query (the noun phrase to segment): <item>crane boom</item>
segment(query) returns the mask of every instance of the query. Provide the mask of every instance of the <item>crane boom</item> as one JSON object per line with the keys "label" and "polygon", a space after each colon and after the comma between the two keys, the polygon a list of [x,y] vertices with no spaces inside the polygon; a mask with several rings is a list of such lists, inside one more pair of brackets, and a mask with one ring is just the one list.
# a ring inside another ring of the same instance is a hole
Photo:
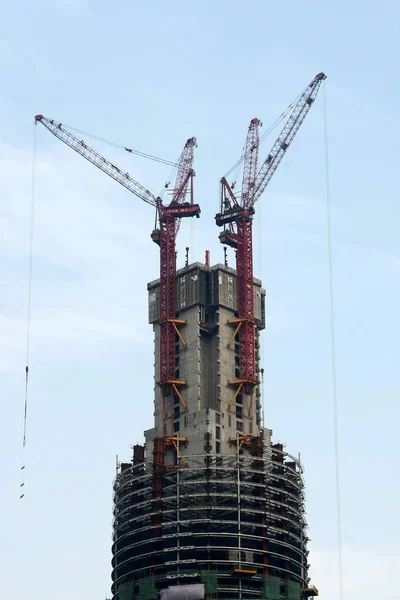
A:
{"label": "crane boom", "polygon": [[74,150],[86,159],[145,202],[157,208],[157,199],[155,195],[144,186],[129,175],[129,173],[124,172],[87,145],[84,141],[79,139],[64,128],[61,123],[57,122],[53,119],[49,119],[40,114],[35,116],[36,123],[40,123],[49,130],[52,134]]}
{"label": "crane boom", "polygon": [[259,146],[259,129],[261,122],[258,118],[253,118],[250,123],[245,145],[244,160],[242,195],[242,204],[247,205],[247,200],[251,198],[253,193],[256,182],[258,164]]}
{"label": "crane boom", "polygon": [[[196,138],[192,137],[187,140],[178,162],[178,170],[172,200],[169,206],[163,206],[160,200],[158,205],[159,223],[159,230],[152,231],[152,240],[160,246],[160,375],[159,384],[165,397],[170,396],[169,402],[165,401],[163,406],[171,405],[177,383],[175,375],[176,367],[176,359],[175,340],[177,332],[176,309],[176,237],[178,233],[181,217],[200,216],[200,209],[198,205],[193,204],[193,172],[194,149],[196,145]],[[190,183],[191,192],[191,203],[185,203],[186,194]]]}
{"label": "crane boom", "polygon": [[[194,149],[197,145],[196,138],[193,136],[187,140],[178,162],[177,174],[171,204],[181,204],[185,201],[188,189],[189,189],[189,182],[191,189],[191,202],[193,205],[193,182],[194,172],[193,168],[194,154]],[[178,234],[180,226],[180,219],[176,219],[175,224],[175,235]]]}
{"label": "crane boom", "polygon": [[[160,358],[160,377],[158,382],[163,396],[164,418],[163,437],[168,433],[173,434],[173,408],[175,394],[179,397],[182,403],[186,406],[177,387],[186,385],[186,381],[176,379],[176,335],[180,338],[183,345],[187,347],[177,327],[185,324],[185,320],[176,318],[176,236],[178,232],[180,219],[187,217],[200,216],[200,206],[193,203],[193,180],[194,174],[193,165],[196,137],[187,140],[178,162],[178,170],[172,200],[169,205],[164,205],[160,197],[156,196],[144,186],[91,148],[83,141],[72,134],[58,122],[38,114],[35,118],[36,123],[40,123],[59,139],[145,202],[156,208],[156,217],[158,217],[159,228],[152,231],[151,238],[160,246],[160,291],[159,296]],[[190,202],[184,202],[190,185]]]}
{"label": "crane boom", "polygon": [[305,119],[318,93],[321,83],[326,77],[325,73],[320,73],[315,76],[306,89],[295,106],[289,118],[256,176],[253,189],[244,199],[244,206],[247,208],[253,207],[255,203],[262,195],[292,142]]}
{"label": "crane boom", "polygon": [[243,407],[243,393],[247,398],[249,427],[247,433],[252,433],[253,429],[254,408],[253,399],[254,388],[257,383],[255,339],[254,290],[252,235],[252,222],[255,211],[254,205],[264,191],[312,106],[322,82],[327,76],[319,72],[309,84],[296,103],[284,127],[258,172],[259,128],[262,124],[257,118],[252,119],[249,126],[245,147],[242,192],[238,199],[233,189],[234,185],[230,186],[225,177],[221,178],[221,190],[220,211],[216,216],[216,225],[225,227],[220,236],[220,241],[236,249],[237,297],[237,317],[229,322],[236,328],[231,340],[239,336],[239,377],[228,384],[237,388],[230,406],[236,401]]}
{"label": "crane boom", "polygon": [[189,179],[193,173],[194,148],[196,147],[196,137],[191,137],[186,142],[178,163],[178,168],[173,198],[171,202],[184,202],[186,195],[188,189]]}

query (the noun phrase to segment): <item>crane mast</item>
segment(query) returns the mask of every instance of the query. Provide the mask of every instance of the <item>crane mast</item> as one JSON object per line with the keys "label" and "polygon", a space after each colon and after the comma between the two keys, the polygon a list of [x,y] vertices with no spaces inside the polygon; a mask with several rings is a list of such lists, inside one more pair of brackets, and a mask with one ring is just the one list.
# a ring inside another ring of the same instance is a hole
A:
{"label": "crane mast", "polygon": [[[98,153],[70,132],[60,123],[39,114],[35,116],[35,122],[43,125],[56,137],[142,200],[156,208],[156,217],[160,226],[152,232],[151,239],[160,246],[160,298],[159,302],[160,318],[160,378],[158,382],[164,397],[164,428],[163,435],[167,435],[167,408],[173,406],[173,397],[176,393],[184,405],[184,401],[179,391],[179,386],[184,386],[186,382],[175,378],[175,338],[177,333],[185,347],[184,340],[178,328],[186,323],[183,319],[176,319],[176,238],[181,218],[200,216],[200,206],[194,203],[193,190],[194,169],[193,171],[194,149],[196,145],[196,137],[187,140],[178,162],[177,175],[171,203],[166,205],[142,184]],[[186,197],[190,189],[190,202],[186,202]]]}
{"label": "crane mast", "polygon": [[259,119],[253,118],[250,123],[246,140],[244,156],[243,183],[241,200],[244,205],[247,199],[251,198],[254,188],[257,174],[259,150],[259,128],[261,123]]}
{"label": "crane mast", "polygon": [[[244,165],[241,197],[237,198],[235,193],[224,176],[221,180],[221,189],[220,212],[215,216],[217,226],[223,226],[224,230],[220,235],[220,241],[236,249],[236,260],[238,301],[237,305],[238,317],[230,322],[236,327],[234,337],[239,334],[239,367],[240,377],[229,383],[236,389],[233,401],[242,392],[252,396],[256,380],[255,339],[253,255],[252,242],[252,219],[255,212],[255,203],[263,193],[306,117],[316,97],[322,82],[327,76],[323,73],[318,73],[310,83],[300,97],[293,109],[284,127],[258,172],[259,128],[262,124],[258,118],[252,119],[249,126],[244,153]],[[249,401],[249,418],[252,423],[252,401]]]}
{"label": "crane mast", "polygon": [[[152,232],[152,240],[160,246],[160,313],[159,317],[160,333],[160,378],[159,382],[164,398],[164,435],[168,433],[172,435],[172,418],[170,423],[171,429],[167,431],[168,410],[172,411],[174,395],[178,396],[182,404],[185,405],[179,390],[182,386],[186,385],[186,381],[176,378],[176,363],[175,340],[178,334],[183,345],[186,345],[178,327],[184,325],[185,321],[176,317],[176,237],[179,230],[180,217],[200,216],[200,208],[193,204],[193,183],[194,171],[192,167],[194,158],[194,149],[196,145],[196,138],[192,137],[187,140],[178,163],[178,170],[172,200],[168,207],[158,201],[159,229]],[[185,202],[186,196],[190,186],[190,202]]]}

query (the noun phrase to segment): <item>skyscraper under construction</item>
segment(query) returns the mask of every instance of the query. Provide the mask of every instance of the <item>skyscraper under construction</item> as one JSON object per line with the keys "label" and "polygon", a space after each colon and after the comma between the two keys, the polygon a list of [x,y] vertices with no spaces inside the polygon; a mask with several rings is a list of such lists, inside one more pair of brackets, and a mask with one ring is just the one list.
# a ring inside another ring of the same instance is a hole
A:
{"label": "skyscraper under construction", "polygon": [[[252,251],[252,222],[255,206],[289,148],[314,102],[326,75],[319,72],[267,132],[290,114],[279,136],[262,164],[258,166],[261,120],[255,117],[250,122],[242,158],[221,180],[220,212],[216,216],[216,224],[223,229],[219,240],[236,250],[236,270],[220,264],[210,267],[208,253],[204,264],[194,263],[176,271],[176,238],[181,218],[200,217],[200,206],[194,203],[193,185],[195,136],[187,140],[177,164],[177,177],[168,204],[124,171],[91,148],[60,123],[39,114],[34,118],[56,137],[140,199],[156,209],[157,227],[150,236],[160,248],[160,279],[149,283],[149,320],[154,329],[155,345],[154,428],[145,431],[145,443],[136,445],[131,462],[119,464],[114,487],[113,600],[197,600],[208,598],[235,600],[277,599],[298,600],[318,595],[317,589],[310,587],[302,470],[300,461],[286,452],[281,444],[274,443],[262,418],[260,384],[260,332],[265,326],[265,292],[253,274]],[[239,191],[227,177],[242,161],[243,165],[242,187]],[[163,159],[145,155],[159,162]]]}
{"label": "skyscraper under construction", "polygon": [[154,330],[155,372],[154,427],[145,431],[145,444],[134,445],[132,461],[120,463],[114,485],[114,502],[112,594],[114,600],[155,600],[159,598],[204,598],[224,600],[286,599],[297,600],[317,595],[317,591],[310,583],[308,574],[307,525],[304,514],[304,485],[301,462],[272,440],[271,431],[263,425],[261,403],[260,332],[265,326],[265,292],[259,279],[253,279],[256,378],[255,385],[241,383],[239,365],[238,299],[236,270],[224,265],[209,266],[207,257],[205,263],[188,264],[176,273],[175,377],[167,387],[160,385],[160,280],[148,284],[149,320]]}
{"label": "skyscraper under construction", "polygon": [[200,206],[193,204],[193,185],[191,189],[191,203],[183,203],[187,183],[193,180],[192,160],[195,137],[188,140],[181,158],[173,200],[167,208],[156,199],[160,228],[152,233],[152,239],[160,245],[160,279],[149,283],[149,322],[153,324],[155,345],[154,428],[145,431],[145,444],[134,446],[132,462],[119,464],[114,487],[113,600],[200,600],[204,598],[226,600],[303,600],[319,594],[308,577],[307,526],[304,515],[304,485],[300,460],[285,451],[282,444],[274,443],[262,417],[260,385],[260,332],[265,326],[265,293],[259,280],[254,278],[252,258],[252,223],[255,207],[306,117],[326,76],[319,72],[288,110],[291,114],[262,165],[258,167],[261,121],[256,117],[250,121],[243,156],[243,178],[241,191],[235,190],[236,182],[228,183],[229,173],[221,179],[221,201],[215,224],[223,228],[219,240],[236,250],[236,270],[220,264],[210,267],[208,252],[204,264],[193,263],[176,272],[175,238],[178,218],[200,215]]}

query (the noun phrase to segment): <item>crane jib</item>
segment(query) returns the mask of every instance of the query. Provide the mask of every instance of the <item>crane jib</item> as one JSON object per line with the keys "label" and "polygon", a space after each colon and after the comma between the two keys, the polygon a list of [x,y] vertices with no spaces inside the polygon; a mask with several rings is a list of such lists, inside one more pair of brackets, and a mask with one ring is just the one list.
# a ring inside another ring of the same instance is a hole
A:
{"label": "crane jib", "polygon": [[40,123],[45,127],[56,137],[101,170],[108,175],[143,201],[155,207],[157,206],[157,200],[153,193],[143,185],[110,161],[105,158],[96,151],[87,145],[84,141],[79,139],[63,127],[62,124],[52,119],[49,119],[40,114],[35,116],[35,122]]}
{"label": "crane jib", "polygon": [[[253,405],[253,395],[257,380],[256,338],[254,324],[254,304],[255,300],[254,289],[252,234],[252,216],[255,212],[254,205],[263,193],[286,153],[313,104],[322,82],[327,76],[319,72],[292,106],[291,113],[281,132],[259,170],[257,171],[259,140],[258,130],[261,125],[260,119],[255,118],[250,121],[245,145],[243,163],[244,161],[241,195],[236,196],[233,184],[229,185],[225,178],[221,178],[220,212],[215,216],[217,226],[223,226],[224,230],[219,237],[221,242],[236,249],[237,303],[237,318],[230,322],[237,327],[233,335],[239,342],[239,377],[226,383],[236,389],[231,404],[235,403],[241,394],[249,395],[248,404]],[[253,412],[250,416],[250,432],[252,425]]]}
{"label": "crane jib", "polygon": [[[151,235],[153,241],[159,245],[160,249],[159,336],[160,377],[158,382],[164,399],[163,434],[169,430],[169,414],[174,413],[171,404],[176,394],[186,407],[177,386],[185,386],[186,382],[176,378],[176,357],[175,352],[176,334],[183,340],[177,326],[184,324],[184,320],[176,318],[176,238],[181,217],[200,217],[200,206],[193,201],[193,180],[195,173],[193,169],[194,151],[196,144],[196,137],[187,140],[177,165],[177,175],[174,188],[173,200],[167,207],[150,191],[114,164],[107,160],[81,140],[68,131],[62,124],[38,114],[35,118],[35,122],[40,123],[65,144],[145,202],[155,207],[159,222],[159,228],[154,229]],[[190,202],[185,201],[187,194],[190,194]]]}

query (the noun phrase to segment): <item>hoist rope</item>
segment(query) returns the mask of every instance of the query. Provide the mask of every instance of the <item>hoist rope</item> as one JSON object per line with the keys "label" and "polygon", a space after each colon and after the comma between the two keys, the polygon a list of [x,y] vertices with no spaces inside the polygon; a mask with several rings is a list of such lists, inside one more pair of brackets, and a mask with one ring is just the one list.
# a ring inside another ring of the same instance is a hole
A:
{"label": "hoist rope", "polygon": [[[27,439],[27,422],[28,400],[29,362],[30,364],[30,344],[31,322],[31,308],[32,286],[33,254],[34,215],[35,201],[36,164],[37,130],[36,125],[34,126],[33,141],[32,176],[31,185],[30,225],[29,258],[28,289],[27,325],[26,334],[26,356],[25,379],[24,419],[22,449],[22,466],[21,464],[22,480],[20,485],[21,491],[25,484],[25,450]],[[21,493],[20,499],[24,498],[25,493]]]}
{"label": "hoist rope", "polygon": [[62,127],[67,130],[71,130],[101,142],[117,148],[122,149],[131,153],[139,156],[145,158],[173,167],[177,167],[177,163],[146,153],[136,150],[127,147],[108,140],[74,127],[67,125],[63,124]]}
{"label": "hoist rope", "polygon": [[331,197],[330,186],[329,151],[328,136],[327,101],[326,100],[326,85],[324,81],[323,86],[324,137],[325,153],[326,198],[327,210],[328,257],[329,280],[330,316],[331,354],[332,386],[333,410],[335,462],[336,498],[337,526],[338,558],[339,582],[339,599],[343,600],[343,575],[342,542],[341,505],[340,482],[339,434],[337,392],[336,367],[335,326],[334,301],[333,260],[332,253]]}
{"label": "hoist rope", "polygon": [[177,163],[171,163],[173,167],[170,172],[165,184],[159,194],[159,197],[162,198],[167,194],[171,194],[171,198],[172,200],[172,195],[174,191],[174,186],[171,186],[171,182],[174,176],[178,163],[178,161],[175,162]]}
{"label": "hoist rope", "polygon": [[[264,332],[267,327],[267,310],[265,306],[265,329],[260,332],[261,360],[261,388],[262,426],[266,427],[265,415],[266,405],[266,401],[264,380],[265,368],[264,370],[265,360],[265,337]],[[262,202],[257,204],[257,229],[258,263],[258,276],[262,284],[263,276],[263,243],[262,220]],[[260,143],[266,139],[266,138],[287,115],[307,89],[306,87],[288,106],[284,112],[277,118],[273,124],[268,127],[266,132],[260,137]],[[265,301],[267,305],[267,296]],[[240,161],[236,164],[239,165]]]}
{"label": "hoist rope", "polygon": [[265,417],[265,406],[264,377],[264,370],[262,366],[261,371],[261,404],[262,412],[261,416],[262,428],[266,428]]}
{"label": "hoist rope", "polygon": [[[273,123],[269,125],[260,138],[259,143],[261,144],[274,130],[286,117],[289,111],[293,108],[300,98],[305,92],[307,89],[308,85],[287,107],[283,112]],[[226,178],[234,171],[238,169],[244,160],[244,153],[245,147],[243,147],[242,153],[240,158],[231,168],[224,176]]]}
{"label": "hoist rope", "polygon": [[[234,181],[238,182],[240,174],[240,168],[242,163],[244,159],[244,152],[245,148],[243,147],[242,153],[241,156],[240,161],[237,162],[235,171],[234,176]],[[233,168],[232,171],[234,170]]]}
{"label": "hoist rope", "polygon": [[195,219],[192,218],[190,221],[190,246],[189,263],[194,262],[195,262]]}
{"label": "hoist rope", "polygon": [[266,130],[260,137],[260,145],[282,121],[297,103],[300,98],[305,92],[307,89],[306,87],[287,107],[284,111]]}
{"label": "hoist rope", "polygon": [[258,275],[262,282],[263,269],[262,252],[262,203],[260,202],[257,206],[257,233],[258,243],[257,245],[258,255],[257,259],[258,263]]}
{"label": "hoist rope", "polygon": [[[262,286],[263,274],[263,262],[262,255],[263,251],[262,222],[262,202],[257,203],[257,247],[258,275]],[[261,387],[262,427],[266,428],[265,417],[266,400],[265,393],[264,378],[265,368],[264,370],[265,362],[265,348],[264,341],[265,339],[264,330],[260,330],[260,342],[259,347],[261,347],[261,354],[260,358],[261,364]],[[266,321],[265,323],[265,329],[266,327]]]}

